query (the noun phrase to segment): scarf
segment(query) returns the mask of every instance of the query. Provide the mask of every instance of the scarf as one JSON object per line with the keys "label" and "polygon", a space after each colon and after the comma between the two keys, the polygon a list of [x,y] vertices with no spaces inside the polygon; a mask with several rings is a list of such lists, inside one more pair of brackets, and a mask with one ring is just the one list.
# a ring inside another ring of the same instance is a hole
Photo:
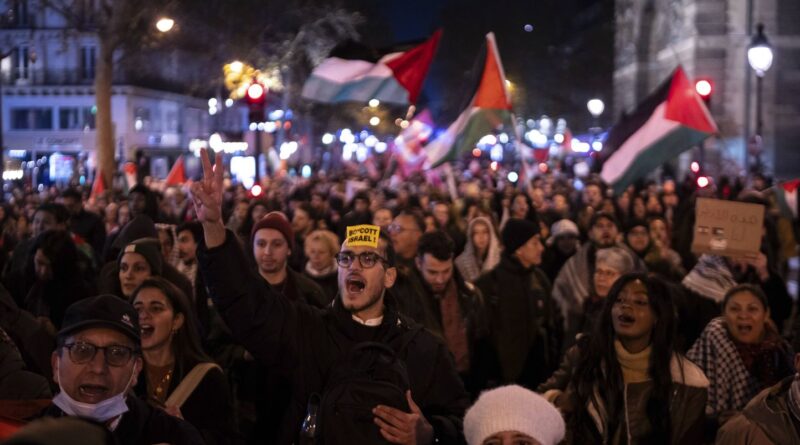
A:
{"label": "scarf", "polygon": [[735,344],[730,338],[723,317],[718,317],[709,322],[699,338],[688,352],[687,357],[702,369],[710,382],[706,407],[706,413],[715,416],[725,411],[732,410],[741,411],[753,396],[757,395],[759,388],[758,383],[745,366]]}
{"label": "scarf", "polygon": [[746,344],[733,340],[745,367],[758,382],[762,389],[773,385],[792,373],[791,366],[785,358],[787,354],[785,343],[771,323],[766,323],[765,328],[765,335],[764,340],[756,344]]}
{"label": "scarf", "polygon": [[[467,231],[467,241],[463,253],[458,256],[455,260],[455,264],[459,272],[464,280],[473,283],[482,274],[495,268],[500,261],[501,254],[501,250],[500,242],[495,232],[494,226],[489,218],[481,216],[474,218],[469,224]],[[475,247],[472,240],[475,223],[483,223],[489,228],[490,238],[487,254],[485,259],[481,259],[477,257]]]}
{"label": "scarf", "polygon": [[337,266],[335,262],[328,267],[321,270],[316,269],[312,267],[312,266],[310,261],[306,263],[305,270],[311,277],[317,278],[326,276],[336,271]]}
{"label": "scarf", "polygon": [[469,370],[470,364],[469,346],[466,323],[461,313],[460,305],[458,299],[458,290],[454,280],[451,280],[442,297],[439,301],[443,332],[446,344],[454,356],[456,369],[459,373],[463,373]]}
{"label": "scarf", "polygon": [[614,345],[623,376],[624,384],[645,382],[650,380],[649,373],[649,361],[652,350],[652,345],[637,353],[632,353],[628,352],[619,340],[615,340]]}
{"label": "scarf", "polygon": [[702,296],[710,298],[719,304],[724,298],[725,293],[737,283],[732,274],[723,257],[704,254],[699,258],[698,262],[689,274],[683,279],[682,284],[690,290]]}

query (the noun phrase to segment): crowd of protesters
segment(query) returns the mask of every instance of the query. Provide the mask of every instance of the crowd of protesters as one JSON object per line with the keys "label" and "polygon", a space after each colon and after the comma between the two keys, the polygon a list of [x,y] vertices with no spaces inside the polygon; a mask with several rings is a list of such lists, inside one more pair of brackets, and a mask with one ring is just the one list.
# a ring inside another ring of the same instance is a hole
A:
{"label": "crowd of protesters", "polygon": [[[797,255],[797,220],[780,212],[766,177],[697,189],[692,181],[642,181],[617,194],[595,177],[577,181],[551,173],[514,185],[492,171],[468,171],[440,184],[425,177],[366,179],[353,175],[267,178],[258,197],[228,180],[219,158],[213,163],[204,152],[204,177],[183,187],[137,186],[89,197],[86,189],[14,190],[13,198],[0,209],[0,406],[0,418],[31,421],[9,443],[45,443],[47,437],[83,436],[85,443],[260,444],[264,443],[541,444],[777,444],[800,443],[800,319],[788,290],[789,259]],[[699,196],[761,204],[766,208],[760,253],[738,258],[692,253],[695,201]],[[348,227],[378,228],[373,245],[348,242]],[[73,423],[75,416],[92,422]]]}

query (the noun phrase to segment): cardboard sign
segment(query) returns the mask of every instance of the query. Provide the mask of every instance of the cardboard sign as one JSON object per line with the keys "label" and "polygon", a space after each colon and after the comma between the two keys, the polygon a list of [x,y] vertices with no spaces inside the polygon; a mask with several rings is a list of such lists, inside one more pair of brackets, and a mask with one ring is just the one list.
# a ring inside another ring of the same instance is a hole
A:
{"label": "cardboard sign", "polygon": [[765,209],[763,205],[705,198],[698,198],[696,205],[696,217],[692,247],[692,252],[700,254],[704,253],[732,257],[756,256],[760,249]]}
{"label": "cardboard sign", "polygon": [[378,246],[380,231],[380,227],[373,225],[359,225],[355,226],[348,226],[346,230],[346,245],[349,247],[355,247],[360,246],[377,248]]}

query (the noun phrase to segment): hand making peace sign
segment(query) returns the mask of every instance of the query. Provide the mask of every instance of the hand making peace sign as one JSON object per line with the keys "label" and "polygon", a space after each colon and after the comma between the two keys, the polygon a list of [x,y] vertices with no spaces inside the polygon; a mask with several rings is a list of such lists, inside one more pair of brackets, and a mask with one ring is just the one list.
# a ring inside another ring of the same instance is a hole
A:
{"label": "hand making peace sign", "polygon": [[221,153],[217,153],[214,166],[212,167],[207,149],[203,149],[201,153],[203,168],[203,179],[192,184],[191,193],[198,219],[203,225],[206,246],[212,248],[223,244],[225,240],[225,229],[222,221],[223,175],[224,168]]}

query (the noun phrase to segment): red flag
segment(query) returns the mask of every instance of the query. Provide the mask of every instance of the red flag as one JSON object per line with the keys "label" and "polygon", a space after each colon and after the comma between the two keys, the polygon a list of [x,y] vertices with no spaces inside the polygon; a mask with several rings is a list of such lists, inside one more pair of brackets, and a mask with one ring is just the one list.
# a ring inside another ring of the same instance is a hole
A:
{"label": "red flag", "polygon": [[165,182],[167,186],[177,185],[181,185],[186,182],[185,169],[184,164],[183,155],[179,156],[171,170],[166,178]]}
{"label": "red flag", "polygon": [[102,173],[99,169],[96,173],[95,181],[93,183],[89,199],[91,200],[95,199],[106,190]]}
{"label": "red flag", "polygon": [[404,53],[400,56],[385,63],[392,71],[394,76],[398,83],[409,91],[409,103],[416,103],[418,97],[420,93],[429,68],[436,51],[442,33],[441,29],[435,32],[426,42]]}

